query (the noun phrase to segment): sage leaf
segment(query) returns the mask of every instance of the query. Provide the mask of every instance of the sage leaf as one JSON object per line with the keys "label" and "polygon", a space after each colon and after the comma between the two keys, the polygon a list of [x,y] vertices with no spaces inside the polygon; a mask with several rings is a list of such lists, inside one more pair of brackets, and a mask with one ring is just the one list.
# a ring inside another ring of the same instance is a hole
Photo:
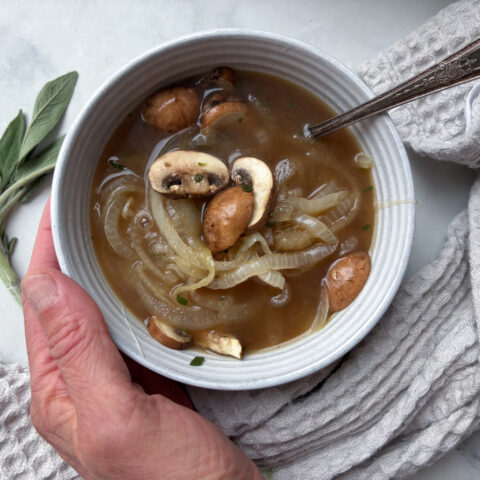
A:
{"label": "sage leaf", "polygon": [[65,136],[58,139],[52,144],[36,156],[19,168],[17,170],[15,177],[15,186],[22,186],[49,172],[55,167],[56,160],[62,145]]}
{"label": "sage leaf", "polygon": [[46,84],[42,89],[38,95],[35,103],[33,115],[22,144],[19,157],[18,165],[21,166],[27,156],[52,130],[56,126],[67,107],[72,95],[78,76],[78,72],[70,72]]}
{"label": "sage leaf", "polygon": [[8,125],[0,141],[0,173],[1,181],[0,188],[4,188],[9,182],[15,170],[20,150],[25,133],[26,123],[22,110],[19,110],[18,114]]}

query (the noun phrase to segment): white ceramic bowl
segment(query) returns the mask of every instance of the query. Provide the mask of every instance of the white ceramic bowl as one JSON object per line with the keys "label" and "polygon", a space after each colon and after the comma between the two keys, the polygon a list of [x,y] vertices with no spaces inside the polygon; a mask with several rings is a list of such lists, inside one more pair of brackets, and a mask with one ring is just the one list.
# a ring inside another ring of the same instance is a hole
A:
{"label": "white ceramic bowl", "polygon": [[89,198],[94,171],[100,154],[108,138],[128,112],[154,91],[175,81],[223,64],[238,68],[268,73],[290,80],[317,95],[339,113],[370,98],[372,94],[357,76],[329,56],[300,42],[270,33],[240,30],[219,30],[197,34],[161,46],[133,61],[103,85],[86,106],[69,132],[62,148],[54,176],[52,198],[52,223],[55,246],[62,271],[70,276],[86,289],[102,310],[113,340],[122,351],[153,371],[191,385],[226,390],[256,389],[289,382],[321,369],[347,352],[369,332],[383,314],[398,288],[405,270],[412,242],[414,226],[414,194],[409,162],[402,143],[389,117],[385,115],[354,125],[352,129],[363,149],[375,159],[373,173],[378,211],[371,254],[372,268],[367,284],[352,305],[334,316],[324,329],[275,348],[247,356],[240,361],[205,353],[206,360],[202,367],[190,367],[189,362],[196,353],[192,351],[176,351],[165,348],[150,336],[143,324],[123,309],[121,303],[105,281],[96,259],[90,238],[89,217]]}

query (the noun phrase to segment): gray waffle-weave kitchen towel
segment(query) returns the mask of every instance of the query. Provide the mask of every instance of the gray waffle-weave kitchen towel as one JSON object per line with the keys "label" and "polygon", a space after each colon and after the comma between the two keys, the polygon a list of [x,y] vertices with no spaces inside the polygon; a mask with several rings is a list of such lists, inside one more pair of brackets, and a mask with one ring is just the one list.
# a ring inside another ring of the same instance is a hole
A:
{"label": "gray waffle-weave kitchen towel", "polygon": [[[293,384],[261,391],[230,393],[189,389],[195,404],[201,413],[216,423],[251,457],[262,467],[274,467],[274,480],[378,479],[401,478],[450,449],[479,426],[480,398],[479,330],[480,260],[480,180],[472,189],[468,208],[452,221],[444,249],[437,260],[404,284],[392,306],[373,332],[332,371],[323,371]],[[480,161],[480,109],[479,86],[466,85],[399,108],[391,114],[405,142],[415,150],[438,159],[455,161],[476,168]],[[480,1],[456,3],[445,9],[408,37],[360,68],[359,73],[376,94],[421,70],[480,35]],[[69,479],[77,476],[32,429],[28,416],[28,374],[23,367],[0,365],[0,479]]]}

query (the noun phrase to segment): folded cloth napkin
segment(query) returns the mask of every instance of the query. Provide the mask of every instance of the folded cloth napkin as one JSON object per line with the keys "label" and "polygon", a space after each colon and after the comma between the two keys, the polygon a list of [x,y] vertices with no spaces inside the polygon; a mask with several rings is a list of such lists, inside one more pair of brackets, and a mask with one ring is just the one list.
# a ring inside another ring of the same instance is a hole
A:
{"label": "folded cloth napkin", "polygon": [[[479,340],[480,298],[480,180],[476,180],[471,192],[468,208],[454,219],[449,228],[446,243],[438,259],[404,284],[388,312],[363,342],[339,362],[309,377],[284,386],[257,391],[226,392],[189,388],[196,408],[225,431],[261,468],[274,468],[273,480],[382,479],[401,478],[439,457],[480,426],[480,345]],[[418,152],[440,160],[450,160],[475,168],[480,165],[480,84],[467,84],[392,110],[391,115],[406,144]],[[453,3],[405,39],[360,67],[359,73],[376,94],[423,70],[480,35],[480,1]],[[77,476],[33,430],[28,417],[28,376],[26,368],[0,365],[0,479],[69,479]]]}

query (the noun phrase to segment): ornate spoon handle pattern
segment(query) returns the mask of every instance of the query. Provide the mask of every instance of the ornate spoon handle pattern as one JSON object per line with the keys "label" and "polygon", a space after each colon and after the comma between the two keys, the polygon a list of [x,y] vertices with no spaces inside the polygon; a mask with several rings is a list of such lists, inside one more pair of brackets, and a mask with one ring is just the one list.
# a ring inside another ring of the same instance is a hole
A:
{"label": "ornate spoon handle pattern", "polygon": [[309,127],[308,131],[315,139],[348,126],[356,122],[432,93],[480,78],[480,38],[421,73],[386,92],[342,114],[323,122]]}

